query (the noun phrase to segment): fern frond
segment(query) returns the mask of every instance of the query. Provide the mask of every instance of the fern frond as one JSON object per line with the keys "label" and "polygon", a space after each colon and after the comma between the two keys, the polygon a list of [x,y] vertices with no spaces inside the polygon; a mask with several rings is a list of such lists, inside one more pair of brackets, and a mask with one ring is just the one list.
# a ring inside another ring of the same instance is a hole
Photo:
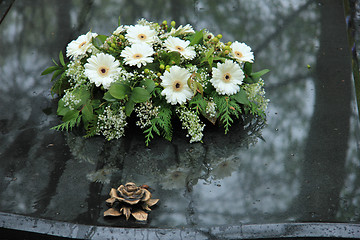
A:
{"label": "fern frond", "polygon": [[160,136],[162,135],[163,137],[169,141],[171,141],[173,132],[172,130],[172,126],[171,121],[172,113],[171,109],[165,107],[161,107],[158,114],[155,118],[151,119],[151,126],[145,130],[144,129],[146,147],[154,137],[153,132]]}
{"label": "fern frond", "polygon": [[226,135],[229,130],[229,129],[234,121],[232,117],[233,116],[237,117],[235,118],[240,118],[242,112],[242,108],[241,107],[236,101],[232,101],[229,97],[225,96],[214,96],[214,100],[217,105],[218,113],[218,117],[221,123],[222,123],[225,130]]}
{"label": "fern frond", "polygon": [[189,107],[198,114],[206,111],[207,101],[199,94],[198,94],[194,96],[189,103]]}
{"label": "fern frond", "polygon": [[81,121],[81,115],[80,115],[75,118],[69,120],[51,128],[51,129],[59,131],[69,131],[69,129],[72,130],[72,128],[76,126],[77,127],[80,125]]}
{"label": "fern frond", "polygon": [[89,122],[88,128],[86,132],[88,134],[84,135],[84,138],[87,138],[95,136],[97,132],[97,121],[93,121]]}

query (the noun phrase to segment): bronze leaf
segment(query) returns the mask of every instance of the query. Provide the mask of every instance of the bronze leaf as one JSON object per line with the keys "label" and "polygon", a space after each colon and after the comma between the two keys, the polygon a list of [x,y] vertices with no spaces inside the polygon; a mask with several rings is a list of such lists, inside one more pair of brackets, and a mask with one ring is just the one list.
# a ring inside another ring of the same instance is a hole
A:
{"label": "bronze leaf", "polygon": [[108,210],[104,212],[104,216],[118,216],[122,215],[122,213],[112,208],[108,209]]}
{"label": "bronze leaf", "polygon": [[124,215],[126,216],[126,220],[128,220],[131,215],[131,212],[130,207],[124,207],[119,210],[121,211],[122,210]]}
{"label": "bronze leaf", "polygon": [[145,212],[141,210],[138,210],[132,213],[132,214],[135,219],[139,221],[146,221],[148,217],[148,214]]}

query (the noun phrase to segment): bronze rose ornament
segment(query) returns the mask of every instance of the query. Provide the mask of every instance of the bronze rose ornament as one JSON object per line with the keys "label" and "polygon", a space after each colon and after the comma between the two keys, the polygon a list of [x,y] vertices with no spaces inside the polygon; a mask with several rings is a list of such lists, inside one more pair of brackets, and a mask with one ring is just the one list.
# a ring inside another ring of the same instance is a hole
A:
{"label": "bronze rose ornament", "polygon": [[107,211],[103,212],[105,217],[110,216],[114,217],[118,216],[125,215],[127,221],[131,215],[138,221],[146,221],[148,217],[148,213],[147,212],[151,211],[150,207],[156,204],[160,199],[151,199],[152,196],[150,192],[147,188],[148,186],[144,185],[139,187],[133,182],[129,182],[124,185],[120,185],[117,189],[112,188],[109,194],[110,198],[105,201],[110,207]]}

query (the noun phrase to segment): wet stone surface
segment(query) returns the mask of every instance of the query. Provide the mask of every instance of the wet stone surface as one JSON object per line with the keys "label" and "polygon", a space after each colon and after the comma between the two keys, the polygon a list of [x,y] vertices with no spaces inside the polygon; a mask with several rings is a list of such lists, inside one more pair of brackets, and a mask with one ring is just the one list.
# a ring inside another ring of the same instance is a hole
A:
{"label": "wet stone surface", "polygon": [[[181,8],[170,1],[123,1],[116,5],[112,1],[100,2],[56,1],[33,1],[31,5],[16,0],[0,25],[0,199],[0,212],[67,222],[100,226],[198,229],[234,226],[249,224],[313,222],[360,223],[359,119],[352,76],[350,48],[348,44],[346,18],[342,1],[225,1],[181,1]],[[115,28],[119,13],[123,24],[134,24],[137,19],[144,17],[151,21],[174,20],[179,24],[191,23],[196,29],[207,28],[214,33],[224,35],[224,42],[239,40],[247,43],[254,49],[257,69],[271,68],[271,73],[264,76],[267,97],[271,100],[267,113],[267,123],[250,118],[233,126],[229,135],[211,126],[206,126],[204,144],[190,144],[179,127],[172,143],[157,138],[146,148],[142,133],[127,128],[127,136],[119,140],[108,142],[101,137],[86,139],[76,132],[64,133],[49,130],[60,122],[56,115],[56,102],[50,94],[50,77],[39,75],[69,42],[90,29],[100,34],[107,34]],[[129,181],[150,186],[153,197],[162,199],[150,214],[147,223],[127,222],[125,218],[105,219],[102,213],[108,209],[105,202],[111,189]]]}

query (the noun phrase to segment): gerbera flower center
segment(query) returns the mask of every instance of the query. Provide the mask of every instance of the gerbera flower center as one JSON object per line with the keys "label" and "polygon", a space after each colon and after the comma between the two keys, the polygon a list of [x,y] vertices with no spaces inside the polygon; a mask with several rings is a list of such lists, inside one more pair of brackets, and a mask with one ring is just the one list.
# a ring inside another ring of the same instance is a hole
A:
{"label": "gerbera flower center", "polygon": [[241,52],[237,51],[234,52],[236,56],[240,58],[241,57],[243,57],[243,54]]}
{"label": "gerbera flower center", "polygon": [[108,75],[109,69],[108,67],[104,66],[103,66],[99,68],[98,71],[98,72],[100,76],[104,76]]}
{"label": "gerbera flower center", "polygon": [[86,43],[86,41],[82,42],[80,45],[79,43],[79,48],[82,48]]}
{"label": "gerbera flower center", "polygon": [[226,82],[230,82],[231,78],[231,74],[229,73],[225,73],[223,76],[223,81]]}
{"label": "gerbera flower center", "polygon": [[184,51],[184,48],[180,46],[176,46],[175,48],[179,51],[181,52]]}
{"label": "gerbera flower center", "polygon": [[180,91],[182,88],[183,87],[180,81],[174,81],[173,86],[174,91]]}
{"label": "gerbera flower center", "polygon": [[134,59],[138,59],[143,57],[143,55],[139,53],[137,53],[133,55],[133,57]]}
{"label": "gerbera flower center", "polygon": [[138,37],[140,40],[144,40],[148,37],[144,34],[142,33],[138,35]]}

